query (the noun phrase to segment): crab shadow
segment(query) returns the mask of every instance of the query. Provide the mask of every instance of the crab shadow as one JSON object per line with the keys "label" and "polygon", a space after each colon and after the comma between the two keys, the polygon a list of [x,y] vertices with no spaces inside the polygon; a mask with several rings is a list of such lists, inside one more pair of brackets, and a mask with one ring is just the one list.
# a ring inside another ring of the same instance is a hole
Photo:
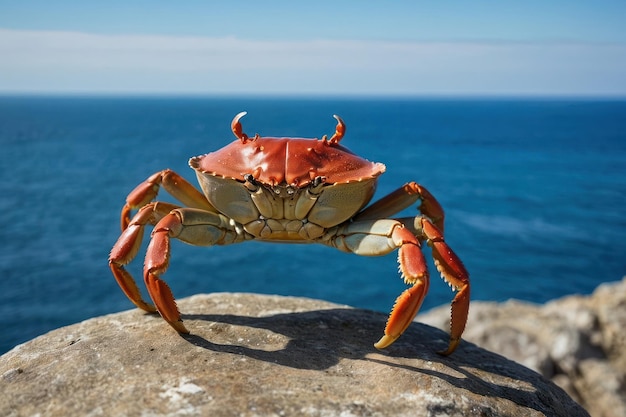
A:
{"label": "crab shadow", "polygon": [[[382,352],[374,348],[373,344],[382,333],[388,316],[368,310],[336,308],[303,312],[279,314],[263,317],[254,317],[224,314],[183,315],[183,319],[204,321],[216,324],[248,327],[256,329],[262,329],[285,336],[289,340],[281,350],[262,350],[263,341],[248,341],[244,344],[220,344],[212,342],[197,334],[183,335],[184,339],[197,346],[212,351],[246,356],[253,359],[300,369],[323,370],[331,368],[345,358],[368,361],[406,371],[430,375],[445,381],[451,385],[484,396],[506,398],[521,406],[534,408],[539,411],[552,401],[549,393],[545,392],[548,385],[552,389],[561,389],[533,371],[515,362],[470,343],[463,341],[451,356],[442,356],[435,352],[446,348],[449,337],[447,333],[433,327],[414,322],[394,344]],[[481,378],[489,374],[501,376],[493,378]],[[500,384],[489,380],[508,381]],[[257,350],[250,345],[262,347]]]}

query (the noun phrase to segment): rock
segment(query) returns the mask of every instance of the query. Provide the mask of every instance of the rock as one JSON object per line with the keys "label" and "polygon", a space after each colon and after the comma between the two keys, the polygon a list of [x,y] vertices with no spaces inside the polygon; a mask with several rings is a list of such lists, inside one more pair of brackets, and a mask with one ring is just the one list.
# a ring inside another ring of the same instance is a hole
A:
{"label": "rock", "polygon": [[301,415],[306,416],[546,416],[587,416],[586,411],[572,400],[563,390],[539,374],[512,361],[464,341],[452,356],[442,357],[434,352],[447,346],[448,333],[415,322],[396,343],[385,351],[378,351],[371,346],[382,334],[387,315],[309,299],[261,295],[221,293],[195,296],[178,301],[186,324],[193,334],[182,338],[159,317],[134,310],[92,319],[53,331],[17,347],[0,357],[0,415],[91,416],[257,416]]}
{"label": "rock", "polygon": [[[464,334],[464,339],[531,368],[560,386],[595,417],[626,417],[626,309],[626,277],[620,282],[600,285],[589,297],[570,296],[541,305],[511,301],[504,303],[472,302],[467,328]],[[449,319],[449,307],[443,306],[419,316],[420,321],[443,329],[447,328]]]}

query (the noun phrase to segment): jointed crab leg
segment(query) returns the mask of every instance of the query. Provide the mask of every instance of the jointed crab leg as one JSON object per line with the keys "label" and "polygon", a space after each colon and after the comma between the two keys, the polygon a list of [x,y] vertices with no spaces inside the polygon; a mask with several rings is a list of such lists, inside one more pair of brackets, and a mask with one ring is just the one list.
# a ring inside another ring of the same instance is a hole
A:
{"label": "jointed crab leg", "polygon": [[[460,342],[466,323],[468,315],[470,298],[470,290],[469,275],[462,262],[446,243],[440,230],[429,220],[423,217],[417,217],[413,219],[400,219],[402,223],[418,237],[420,241],[424,240],[431,247],[435,265],[444,280],[457,292],[451,304],[450,344],[446,350],[438,353],[448,355],[454,351]],[[405,291],[397,300],[391,314],[385,331],[386,335],[375,345],[378,349],[389,345],[396,339],[392,337],[397,326],[395,321],[400,320],[404,322],[409,316],[408,310],[420,307],[415,305],[417,296],[421,294],[415,286]],[[386,337],[388,332],[391,337]]]}
{"label": "jointed crab leg", "polygon": [[[182,323],[172,292],[167,284],[159,278],[166,270],[169,264],[170,252],[170,237],[195,245],[217,245],[241,242],[248,238],[245,232],[223,215],[199,209],[183,208],[168,203],[154,202],[142,207],[134,217],[111,250],[109,265],[119,285],[130,300],[138,307],[149,312],[159,312],[166,321],[180,333],[189,333]],[[147,288],[156,308],[143,300],[133,277],[123,267],[134,259],[140,246],[144,229],[147,224],[155,225],[147,251],[144,267],[144,278]]]}
{"label": "jointed crab leg", "polygon": [[450,342],[448,348],[444,351],[438,353],[445,355],[449,355],[454,351],[460,342],[467,320],[469,310],[470,292],[469,274],[460,259],[446,243],[440,230],[427,219],[423,218],[416,218],[415,227],[421,226],[422,236],[426,238],[426,242],[431,248],[436,267],[442,277],[457,293],[451,304],[451,319]]}
{"label": "jointed crab leg", "polygon": [[[156,196],[161,186],[182,203],[189,206],[216,212],[204,196],[187,181],[172,170],[166,169],[152,175],[134,189],[127,197],[126,202],[121,211],[121,224],[122,234],[112,249],[109,258],[109,266],[116,280],[127,297],[138,307],[149,312],[156,312],[155,307],[144,301],[133,277],[123,268],[134,259],[139,249],[143,236],[144,229],[147,224],[154,225],[171,211],[179,206],[173,204],[161,202],[151,202]],[[136,208],[140,209],[134,217],[130,219],[131,211]]]}
{"label": "jointed crab leg", "polygon": [[160,220],[153,230],[151,240],[147,249],[144,267],[144,279],[149,293],[159,313],[172,327],[180,333],[189,333],[182,321],[172,293],[168,285],[159,277],[168,269],[170,254],[170,238],[176,238],[187,243],[200,246],[221,245],[241,242],[247,239],[248,235],[240,228],[223,215],[198,209],[182,208],[172,211]]}
{"label": "jointed crab leg", "polygon": [[410,206],[419,200],[421,201],[419,211],[430,219],[437,226],[439,230],[443,231],[444,227],[444,212],[440,204],[432,194],[423,186],[415,182],[410,182],[370,205],[361,212],[355,216],[354,220],[367,220],[393,217],[393,215]]}
{"label": "jointed crab leg", "polygon": [[133,277],[125,270],[124,266],[131,262],[135,257],[140,247],[142,241],[145,225],[149,224],[154,225],[162,218],[178,206],[172,204],[160,202],[154,202],[146,205],[141,208],[129,223],[110,252],[109,261],[110,268],[116,280],[127,297],[138,307],[149,312],[156,312],[156,308],[144,301]]}
{"label": "jointed crab leg", "polygon": [[131,210],[142,207],[152,201],[156,196],[161,186],[170,194],[184,205],[189,207],[198,208],[214,212],[217,212],[207,200],[205,196],[192,185],[178,174],[168,168],[152,175],[130,192],[122,209],[121,214],[121,229],[125,230],[130,221],[130,216]]}
{"label": "jointed crab leg", "polygon": [[429,219],[419,216],[415,220],[413,225],[407,225],[395,220],[371,220],[354,222],[338,229],[329,243],[339,249],[366,256],[384,255],[397,248],[400,272],[406,283],[413,285],[399,296],[389,317],[385,330],[385,334],[374,346],[380,349],[389,346],[408,328],[419,310],[429,287],[429,276],[424,256],[420,249],[420,241],[425,241],[431,247],[435,265],[445,281],[458,291],[452,303],[452,313],[450,341],[448,348],[440,353],[446,355],[452,353],[458,345],[467,320],[469,305],[469,276],[460,260],[444,240],[440,231]]}
{"label": "jointed crab leg", "polygon": [[424,256],[420,249],[420,242],[411,230],[398,221],[387,219],[381,220],[370,220],[351,223],[337,230],[337,235],[328,243],[342,250],[365,256],[377,256],[386,254],[398,248],[398,262],[400,271],[406,283],[414,285],[405,291],[397,300],[389,319],[385,331],[385,335],[375,346],[381,349],[390,345],[406,330],[416,315],[423,301],[429,286],[429,276]]}
{"label": "jointed crab leg", "polygon": [[165,281],[161,280],[159,277],[167,268],[169,264],[170,252],[170,234],[176,234],[182,228],[181,219],[174,214],[170,214],[160,221],[153,231],[152,238],[148,247],[144,267],[144,278],[148,291],[160,314],[172,327],[180,333],[190,333],[183,324],[171,290]]}
{"label": "jointed crab leg", "polygon": [[406,283],[413,285],[399,296],[395,303],[385,328],[385,335],[374,345],[377,349],[382,349],[392,344],[409,326],[415,317],[421,306],[429,287],[430,282],[425,260],[415,236],[406,228],[398,227],[393,230],[392,237],[399,247],[398,254],[398,261],[401,273]]}
{"label": "jointed crab leg", "polygon": [[[354,217],[355,222],[391,216],[420,200],[422,204],[417,208],[423,215],[408,219],[399,219],[406,227],[405,231],[394,232],[405,234],[409,229],[420,242],[425,241],[432,249],[432,254],[436,266],[441,275],[457,293],[452,302],[450,343],[447,349],[440,353],[446,355],[452,353],[458,345],[466,323],[469,309],[469,295],[470,291],[469,276],[461,261],[443,239],[444,213],[442,207],[432,194],[424,187],[414,182],[409,182],[366,208]],[[415,285],[401,294],[396,301],[385,330],[385,336],[374,346],[381,348],[388,346],[406,329],[419,309],[428,288],[428,277],[417,278],[412,281],[406,277],[412,276],[403,271],[406,281]],[[410,249],[405,251],[416,257],[421,264],[423,257],[419,250]],[[401,266],[410,260],[399,257]]]}

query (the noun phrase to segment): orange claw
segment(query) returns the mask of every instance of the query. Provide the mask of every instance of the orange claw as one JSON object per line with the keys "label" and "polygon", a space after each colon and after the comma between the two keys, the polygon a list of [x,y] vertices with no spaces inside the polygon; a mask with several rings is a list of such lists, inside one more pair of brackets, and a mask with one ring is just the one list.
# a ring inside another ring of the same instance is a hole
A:
{"label": "orange claw", "polygon": [[248,113],[244,111],[237,114],[234,118],[231,123],[231,129],[236,137],[243,143],[245,144],[249,139],[248,135],[243,132],[241,122],[240,124],[240,119]]}
{"label": "orange claw", "polygon": [[328,141],[329,144],[334,145],[338,144],[345,134],[346,129],[345,125],[343,121],[339,116],[335,115],[332,116],[337,120],[338,124],[337,124],[335,132],[331,138]]}

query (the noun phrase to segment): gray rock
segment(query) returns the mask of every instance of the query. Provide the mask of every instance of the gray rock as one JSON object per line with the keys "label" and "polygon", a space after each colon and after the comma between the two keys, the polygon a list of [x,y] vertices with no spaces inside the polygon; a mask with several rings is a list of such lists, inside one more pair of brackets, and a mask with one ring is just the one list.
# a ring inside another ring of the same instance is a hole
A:
{"label": "gray rock", "polygon": [[[626,277],[620,282],[600,285],[593,294],[587,297],[575,295],[552,301],[543,306],[515,301],[502,303],[472,302],[470,309],[470,315],[464,339],[522,364],[540,373],[560,386],[595,417],[626,417],[626,330]],[[419,316],[420,321],[443,329],[448,327],[449,308],[443,306]]]}
{"label": "gray rock", "polygon": [[180,337],[159,317],[134,310],[92,319],[53,331],[17,347],[0,357],[0,416],[277,416],[288,415],[321,416],[585,416],[589,415],[560,388],[537,373],[465,341],[451,357],[442,357],[434,352],[447,347],[448,333],[415,322],[398,341],[385,351],[377,351],[372,345],[382,334],[387,315],[309,299],[245,294],[212,294],[195,296],[178,301],[191,336]]}

